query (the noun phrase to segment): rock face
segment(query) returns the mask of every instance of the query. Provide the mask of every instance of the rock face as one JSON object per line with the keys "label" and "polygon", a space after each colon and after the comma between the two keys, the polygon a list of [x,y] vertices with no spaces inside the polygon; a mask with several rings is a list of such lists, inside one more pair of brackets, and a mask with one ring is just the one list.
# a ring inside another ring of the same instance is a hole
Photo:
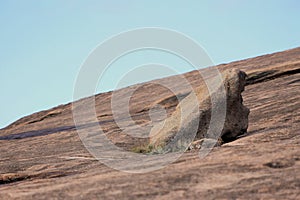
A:
{"label": "rock face", "polygon": [[223,131],[221,135],[222,138],[225,142],[234,140],[240,135],[245,133],[248,128],[248,118],[250,110],[245,106],[243,104],[242,91],[243,93],[246,83],[246,73],[236,69],[225,71],[224,75],[224,79],[226,90],[227,103],[226,104],[227,109],[226,110],[226,119]]}
{"label": "rock face", "polygon": [[[245,133],[248,127],[248,121],[249,109],[243,105],[243,99],[241,94],[244,90],[246,79],[246,74],[238,69],[230,69],[222,72],[223,82],[217,83],[217,79],[212,79],[210,83],[215,85],[214,90],[215,91],[209,92],[207,86],[203,84],[185,98],[178,104],[174,113],[170,117],[153,127],[150,136],[150,145],[154,147],[155,150],[172,151],[182,149],[186,149],[189,144],[194,140],[199,140],[204,138],[208,138],[217,140],[222,139],[226,141],[234,140],[238,136]],[[214,109],[216,119],[212,119],[212,105],[214,105]],[[220,126],[221,130],[217,130],[216,126]],[[209,127],[212,131],[208,132]]]}
{"label": "rock face", "polygon": [[[237,68],[247,73],[245,90],[242,94],[244,100],[243,104],[250,109],[249,122],[247,133],[233,141],[215,148],[203,159],[199,159],[199,150],[186,151],[178,160],[164,168],[146,174],[130,174],[118,171],[108,167],[94,158],[85,148],[77,133],[72,116],[72,104],[61,105],[57,107],[30,115],[19,120],[0,131],[0,199],[132,199],[285,199],[299,199],[300,183],[300,80],[300,47],[291,50],[216,66],[221,71]],[[146,125],[149,121],[149,108],[157,102],[165,108],[169,118],[175,111],[179,101],[171,97],[172,93],[165,88],[151,82],[133,86],[137,89],[132,98],[130,109],[131,116],[137,124]],[[111,110],[111,92],[96,95],[97,116],[101,126],[110,140],[122,148],[131,150],[138,141],[124,134],[115,122]],[[170,83],[179,88],[178,96],[186,97],[191,91],[183,86],[182,82],[178,81],[177,76],[173,76],[157,81]],[[195,89],[203,84],[196,71],[183,74]],[[99,128],[99,124],[91,123],[91,119],[87,117],[86,122],[81,128],[91,132]],[[162,161],[156,158],[148,164],[152,166]],[[128,87],[119,91],[124,94],[128,93]],[[122,122],[129,124],[129,118],[122,118]]]}

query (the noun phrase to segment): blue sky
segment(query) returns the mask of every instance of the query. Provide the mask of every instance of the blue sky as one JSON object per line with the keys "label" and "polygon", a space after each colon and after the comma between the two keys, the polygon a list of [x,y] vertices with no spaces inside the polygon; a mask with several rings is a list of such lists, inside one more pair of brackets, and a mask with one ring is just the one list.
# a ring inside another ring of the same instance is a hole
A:
{"label": "blue sky", "polygon": [[[143,27],[159,27],[171,29],[184,33],[198,42],[207,52],[214,62],[218,64],[283,50],[300,46],[300,1],[294,0],[253,0],[249,1],[237,0],[217,0],[213,1],[185,0],[171,0],[157,1],[135,0],[84,1],[68,0],[35,1],[31,0],[22,1],[8,0],[0,0],[0,87],[1,91],[0,106],[0,127],[3,127],[23,116],[64,103],[72,101],[74,83],[81,65],[93,49],[100,43],[111,36],[127,30]],[[153,59],[160,59],[181,65],[182,63],[167,55],[161,56],[151,52],[144,56],[132,56],[117,64],[110,71],[110,76],[117,74],[118,66],[123,64],[129,67],[133,63],[147,62]],[[115,83],[108,78],[103,87],[99,91],[112,89]],[[190,70],[183,67],[182,72]]]}

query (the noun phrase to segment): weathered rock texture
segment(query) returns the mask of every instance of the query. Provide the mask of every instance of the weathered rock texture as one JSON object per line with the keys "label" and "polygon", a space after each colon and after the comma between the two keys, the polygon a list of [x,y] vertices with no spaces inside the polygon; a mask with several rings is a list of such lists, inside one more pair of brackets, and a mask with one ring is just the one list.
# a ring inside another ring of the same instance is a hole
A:
{"label": "weathered rock texture", "polygon": [[[222,138],[226,141],[234,140],[238,136],[243,134],[247,131],[248,125],[248,121],[249,109],[244,106],[241,93],[244,91],[246,80],[246,74],[238,69],[230,69],[222,73],[223,82],[216,83],[219,79],[214,78],[210,84],[214,85],[214,91],[210,92],[205,84],[200,85],[198,88],[182,100],[177,106],[175,111],[169,118],[154,126],[151,132],[150,139],[150,145],[157,149],[162,149],[165,151],[174,151],[182,148],[186,149],[193,140],[199,140],[205,138],[209,138],[217,140]],[[212,106],[213,104],[216,110],[214,111],[219,116],[215,116],[226,121],[211,120]],[[208,133],[208,128],[212,129],[219,125],[222,129],[224,123],[224,128],[217,132]],[[220,116],[223,112],[224,117]],[[212,105],[212,97],[214,102]]]}
{"label": "weathered rock texture", "polygon": [[[299,199],[300,195],[300,133],[300,47],[287,51],[217,66],[220,71],[237,68],[246,72],[248,76],[243,94],[245,106],[250,109],[248,132],[245,136],[216,148],[207,156],[200,160],[198,156],[198,151],[191,151],[186,153],[174,163],[163,169],[144,174],[128,174],[111,169],[94,159],[83,146],[76,132],[72,118],[71,104],[62,105],[55,108],[37,113],[21,119],[4,129],[0,130],[0,199],[131,199]],[[178,103],[169,90],[151,82],[134,86],[137,90],[131,100],[131,107],[130,112],[136,123],[143,125],[149,122],[148,110],[153,106],[153,102],[159,103],[166,108],[169,116],[174,112]],[[121,147],[131,149],[136,145],[137,140],[121,133],[119,127],[115,124],[110,107],[110,101],[111,93],[104,93],[96,96],[96,105],[99,122],[109,138]],[[179,93],[186,97],[189,92],[175,76],[157,81],[160,82],[171,82],[180,89]],[[197,77],[196,72],[191,72],[184,75],[195,88],[204,83]],[[82,127],[92,132],[99,124],[91,124],[87,118],[87,123]],[[124,94],[129,90],[125,88],[119,91]],[[153,160],[153,165],[161,161]]]}

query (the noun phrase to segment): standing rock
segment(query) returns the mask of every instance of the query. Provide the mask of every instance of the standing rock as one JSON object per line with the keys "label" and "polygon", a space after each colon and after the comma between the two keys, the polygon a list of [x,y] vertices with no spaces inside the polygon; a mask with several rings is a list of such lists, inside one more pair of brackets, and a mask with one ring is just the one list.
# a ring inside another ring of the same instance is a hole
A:
{"label": "standing rock", "polygon": [[[225,141],[229,141],[246,132],[248,127],[248,121],[249,109],[244,106],[241,93],[244,91],[246,74],[238,69],[233,69],[222,72],[223,83],[218,83],[217,79],[212,78],[208,80],[210,84],[214,85],[214,89],[209,92],[208,87],[204,84],[200,86],[186,97],[177,105],[176,109],[172,115],[164,121],[154,126],[151,131],[150,136],[150,146],[156,151],[162,152],[180,150],[185,150],[191,142],[205,138],[215,139],[216,141],[221,139]],[[210,119],[213,111],[214,113],[214,119]],[[223,127],[219,132],[217,127]]]}

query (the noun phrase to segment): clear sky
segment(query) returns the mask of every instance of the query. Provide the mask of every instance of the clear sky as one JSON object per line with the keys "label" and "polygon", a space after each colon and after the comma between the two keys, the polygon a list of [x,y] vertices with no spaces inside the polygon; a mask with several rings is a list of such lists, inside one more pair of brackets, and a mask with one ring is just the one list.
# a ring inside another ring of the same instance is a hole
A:
{"label": "clear sky", "polygon": [[[205,49],[216,64],[225,63],[232,61],[292,48],[300,46],[300,0],[210,0],[206,1],[196,0],[166,0],[162,1],[132,0],[97,0],[51,0],[47,1],[33,0],[20,1],[12,0],[0,0],[0,89],[1,93],[0,104],[0,127],[3,127],[23,116],[64,103],[72,102],[74,83],[81,65],[93,49],[100,43],[111,36],[127,30],[143,27],[159,27],[177,30],[193,38]],[[114,84],[108,79],[104,86],[105,90],[110,90]],[[129,66],[131,62],[135,62],[135,56],[124,61]],[[151,51],[147,59],[160,57]],[[110,71],[112,75],[117,72],[118,67],[116,66]],[[164,55],[165,60],[175,63],[176,59],[173,60]],[[182,68],[182,72],[188,70]]]}

